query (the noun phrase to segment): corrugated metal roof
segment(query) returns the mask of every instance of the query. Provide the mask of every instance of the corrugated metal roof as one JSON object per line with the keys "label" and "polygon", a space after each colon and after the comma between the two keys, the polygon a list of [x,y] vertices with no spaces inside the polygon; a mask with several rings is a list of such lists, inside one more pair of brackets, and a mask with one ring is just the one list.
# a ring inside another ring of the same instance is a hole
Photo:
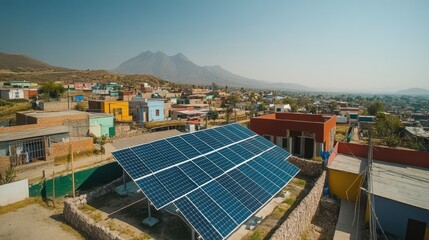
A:
{"label": "corrugated metal roof", "polygon": [[61,125],[63,126],[43,127],[36,128],[30,129],[26,129],[10,132],[8,132],[0,133],[0,142],[17,140],[37,137],[46,136],[58,134],[68,133],[70,131],[69,130],[68,126],[65,126]]}

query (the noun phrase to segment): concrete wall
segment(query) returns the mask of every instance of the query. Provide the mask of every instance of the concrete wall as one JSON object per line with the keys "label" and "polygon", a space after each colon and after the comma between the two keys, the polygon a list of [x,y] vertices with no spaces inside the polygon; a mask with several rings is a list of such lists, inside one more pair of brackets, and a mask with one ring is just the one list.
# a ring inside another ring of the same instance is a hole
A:
{"label": "concrete wall", "polygon": [[91,132],[97,136],[98,137],[102,137],[100,136],[105,135],[109,136],[109,132],[110,128],[114,128],[114,117],[112,116],[110,117],[104,117],[90,118],[89,121],[91,128],[91,129],[95,127],[93,126],[96,125],[99,130],[100,135],[97,135],[93,132]]}
{"label": "concrete wall", "polygon": [[24,179],[24,180],[17,181],[12,183],[6,184],[0,186],[0,206],[4,206],[10,204],[20,201],[21,201],[29,197],[28,184],[28,179]]}
{"label": "concrete wall", "polygon": [[[374,196],[375,206],[375,211],[379,221],[384,231],[394,234],[402,238],[405,238],[408,223],[408,219],[412,219],[426,223],[427,229],[429,226],[429,210],[426,210],[409,205],[397,202],[392,200],[377,196]],[[429,236],[427,230],[426,232],[426,240]]]}
{"label": "concrete wall", "polygon": [[315,183],[312,189],[308,194],[295,209],[291,212],[286,221],[281,224],[281,225],[276,231],[271,238],[273,240],[297,239],[301,239],[302,235],[307,228],[316,213],[322,194],[326,176],[326,172],[323,172],[319,179]]}

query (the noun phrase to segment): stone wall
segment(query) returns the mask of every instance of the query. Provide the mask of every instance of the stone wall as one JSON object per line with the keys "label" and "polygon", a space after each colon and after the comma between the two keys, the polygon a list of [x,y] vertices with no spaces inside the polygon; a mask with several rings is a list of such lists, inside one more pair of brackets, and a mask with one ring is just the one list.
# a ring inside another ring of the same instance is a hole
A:
{"label": "stone wall", "polygon": [[120,178],[92,192],[80,196],[75,198],[71,198],[67,199],[64,203],[64,208],[63,212],[65,220],[71,225],[80,231],[86,234],[90,239],[109,240],[123,240],[116,231],[112,231],[107,227],[101,225],[97,223],[80,210],[79,208],[91,200],[99,197],[104,195],[109,192],[113,191],[115,187],[121,183],[122,178]]}
{"label": "stone wall", "polygon": [[313,218],[316,213],[322,194],[326,176],[326,172],[325,170],[315,183],[312,189],[309,193],[291,213],[288,217],[286,221],[278,228],[271,238],[273,240],[282,240],[286,239],[290,240],[301,239],[301,236],[311,222]]}
{"label": "stone wall", "polygon": [[292,156],[287,160],[296,166],[297,167],[301,169],[301,173],[302,173],[305,175],[315,177],[320,176],[320,175],[322,172],[322,162],[318,162],[318,161],[303,159]]}

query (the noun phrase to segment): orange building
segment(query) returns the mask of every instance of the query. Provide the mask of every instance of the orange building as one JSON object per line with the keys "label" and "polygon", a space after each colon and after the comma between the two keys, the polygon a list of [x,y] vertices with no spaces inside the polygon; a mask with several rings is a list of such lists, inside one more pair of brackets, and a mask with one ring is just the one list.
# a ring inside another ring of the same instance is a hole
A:
{"label": "orange building", "polygon": [[250,129],[281,147],[296,156],[311,159],[315,157],[319,157],[321,151],[329,151],[333,149],[336,129],[336,116],[327,116],[315,114],[281,113],[277,113],[253,118],[250,121]]}

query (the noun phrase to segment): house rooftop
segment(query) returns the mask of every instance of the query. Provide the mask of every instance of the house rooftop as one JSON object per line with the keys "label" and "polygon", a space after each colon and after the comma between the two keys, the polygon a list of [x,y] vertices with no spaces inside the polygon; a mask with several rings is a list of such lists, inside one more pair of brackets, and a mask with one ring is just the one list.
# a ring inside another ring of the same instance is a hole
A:
{"label": "house rooftop", "polygon": [[413,135],[417,136],[418,137],[429,138],[429,133],[425,131],[424,130],[423,128],[419,127],[405,127],[406,131]]}
{"label": "house rooftop", "polygon": [[21,114],[28,116],[37,118],[52,117],[68,116],[73,115],[79,115],[86,114],[86,112],[79,111],[75,110],[70,110],[66,111],[49,112],[41,111],[23,112],[18,112]]}
{"label": "house rooftop", "polygon": [[90,112],[85,113],[89,116],[89,118],[93,119],[94,118],[101,118],[110,117],[114,117],[114,115],[112,114],[104,113]]}
{"label": "house rooftop", "polygon": [[68,126],[56,126],[52,127],[44,127],[27,129],[29,128],[23,128],[19,130],[0,133],[0,142],[10,141],[29,138],[59,134],[67,133],[70,131],[69,130]]}
{"label": "house rooftop", "polygon": [[413,206],[429,210],[429,169],[425,168],[414,167],[409,165],[400,164],[381,161],[374,161],[372,167],[373,194],[382,197],[393,200]]}
{"label": "house rooftop", "polygon": [[314,122],[323,123],[328,120],[335,117],[335,116],[328,115],[314,114],[291,113],[285,113],[281,112],[283,113],[277,113],[265,115],[264,116],[254,117],[257,119],[264,119],[283,120],[287,121],[306,122]]}
{"label": "house rooftop", "polygon": [[367,160],[363,158],[357,157],[351,155],[337,154],[330,165],[327,167],[330,169],[357,174],[359,174],[365,169],[367,164],[366,165]]}
{"label": "house rooftop", "polygon": [[151,133],[149,133],[138,136],[128,138],[114,141],[112,144],[116,150],[118,150],[130,147],[137,145],[139,145],[158,140],[182,134],[180,131],[176,130],[169,130],[167,131],[162,131]]}

